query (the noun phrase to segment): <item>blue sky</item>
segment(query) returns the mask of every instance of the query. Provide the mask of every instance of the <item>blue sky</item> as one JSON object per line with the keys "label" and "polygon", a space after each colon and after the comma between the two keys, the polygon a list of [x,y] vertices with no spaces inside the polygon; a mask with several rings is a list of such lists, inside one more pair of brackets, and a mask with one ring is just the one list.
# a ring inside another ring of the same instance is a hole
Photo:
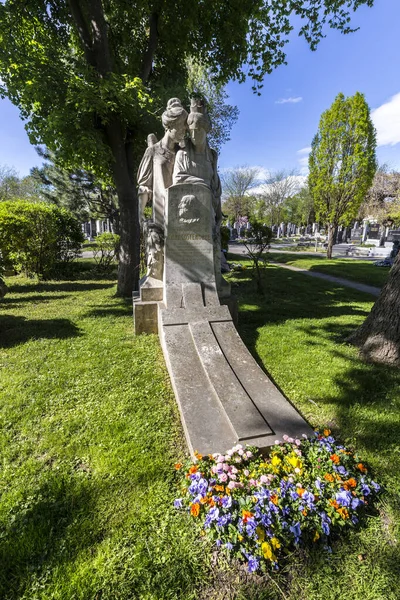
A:
{"label": "blue sky", "polygon": [[[360,27],[359,31],[345,36],[333,30],[326,30],[327,37],[321,41],[316,52],[311,52],[303,38],[293,35],[286,48],[288,65],[280,67],[265,79],[262,97],[257,97],[251,93],[251,83],[242,84],[230,83],[227,89],[232,104],[236,104],[240,111],[239,121],[233,128],[230,141],[222,149],[220,157],[220,169],[241,165],[259,166],[266,170],[295,168],[304,173],[307,160],[307,151],[318,126],[320,114],[331,105],[338,92],[351,95],[358,91],[364,93],[367,101],[373,111],[373,118],[378,131],[378,160],[400,169],[400,0],[376,0],[373,8],[362,7],[353,15],[353,25]],[[14,166],[21,175],[27,175],[31,167],[41,164],[41,160],[29,142],[17,109],[7,100],[0,100],[0,165]]]}

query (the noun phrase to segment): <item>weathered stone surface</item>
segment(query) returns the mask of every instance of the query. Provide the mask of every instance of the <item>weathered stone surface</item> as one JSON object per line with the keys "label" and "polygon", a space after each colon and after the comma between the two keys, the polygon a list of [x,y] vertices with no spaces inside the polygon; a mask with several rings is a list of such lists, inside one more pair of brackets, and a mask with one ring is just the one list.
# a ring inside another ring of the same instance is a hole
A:
{"label": "weathered stone surface", "polygon": [[285,434],[296,436],[313,434],[311,428],[259,367],[242,342],[233,324],[228,308],[224,306],[207,306],[199,283],[187,283],[182,286],[181,298],[182,308],[160,309],[159,322],[159,333],[174,390],[179,406],[189,448],[203,453],[222,452],[239,441],[265,448],[272,445]]}
{"label": "weathered stone surface", "polygon": [[134,328],[135,336],[144,333],[150,334],[158,332],[158,302],[145,302],[138,300],[134,300],[133,306]]}
{"label": "weathered stone surface", "polygon": [[[164,290],[164,302],[168,308],[182,306],[182,284],[193,282],[201,283],[207,296],[215,296],[217,288],[215,284],[211,214],[211,193],[208,187],[200,184],[185,183],[172,186],[168,189],[165,217],[166,232],[165,241]],[[217,302],[216,297],[213,302]]]}

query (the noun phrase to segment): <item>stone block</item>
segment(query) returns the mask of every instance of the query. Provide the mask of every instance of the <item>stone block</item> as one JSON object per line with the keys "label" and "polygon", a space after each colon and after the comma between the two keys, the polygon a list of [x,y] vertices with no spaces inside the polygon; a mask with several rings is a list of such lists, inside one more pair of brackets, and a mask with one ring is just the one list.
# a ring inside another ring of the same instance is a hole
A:
{"label": "stone block", "polygon": [[139,335],[143,333],[152,334],[157,334],[158,330],[158,302],[145,302],[138,300],[134,300],[133,305],[134,331],[135,335]]}

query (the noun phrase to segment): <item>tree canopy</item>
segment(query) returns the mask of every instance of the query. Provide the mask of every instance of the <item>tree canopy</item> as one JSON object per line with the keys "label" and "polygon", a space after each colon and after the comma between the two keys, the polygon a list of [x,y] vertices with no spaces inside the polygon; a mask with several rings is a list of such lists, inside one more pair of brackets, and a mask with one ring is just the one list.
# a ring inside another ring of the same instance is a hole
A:
{"label": "tree canopy", "polygon": [[116,187],[121,213],[121,250],[118,289],[121,294],[129,294],[138,282],[139,248],[139,226],[135,185],[135,173],[138,160],[143,151],[146,134],[160,128],[159,114],[169,96],[179,96],[184,100],[187,81],[187,57],[195,57],[208,71],[216,83],[223,84],[232,78],[243,82],[247,76],[252,79],[254,90],[259,93],[265,75],[285,61],[284,48],[294,27],[292,17],[300,17],[300,32],[314,50],[324,34],[324,26],[328,25],[345,33],[352,31],[349,12],[363,4],[372,6],[374,0],[320,0],[273,2],[262,0],[178,0],[174,2],[155,1],[95,0],[6,0],[0,7],[0,94],[8,97],[19,108],[32,143],[45,145],[56,152],[65,165],[73,169],[84,168]]}
{"label": "tree canopy", "polygon": [[356,216],[358,210],[373,180],[377,166],[375,153],[376,147],[376,133],[370,115],[370,111],[363,94],[357,92],[355,95],[347,98],[340,92],[331,107],[321,115],[318,131],[313,140],[311,152],[309,156],[309,187],[314,200],[317,217],[328,225],[329,234],[327,256],[331,258],[334,229],[342,222],[347,222]]}

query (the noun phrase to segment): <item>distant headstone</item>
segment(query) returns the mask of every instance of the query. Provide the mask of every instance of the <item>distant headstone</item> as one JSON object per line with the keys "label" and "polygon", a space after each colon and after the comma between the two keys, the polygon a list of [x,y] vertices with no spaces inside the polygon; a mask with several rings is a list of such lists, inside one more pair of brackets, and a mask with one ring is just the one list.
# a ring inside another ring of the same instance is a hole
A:
{"label": "distant headstone", "polygon": [[361,228],[353,228],[351,231],[351,241],[357,241],[361,242],[363,231]]}
{"label": "distant headstone", "polygon": [[388,242],[392,242],[399,241],[400,239],[400,229],[389,229],[387,240]]}
{"label": "distant headstone", "polygon": [[378,224],[371,224],[369,227],[368,238],[371,239],[379,239],[380,235],[380,230],[381,226]]}

